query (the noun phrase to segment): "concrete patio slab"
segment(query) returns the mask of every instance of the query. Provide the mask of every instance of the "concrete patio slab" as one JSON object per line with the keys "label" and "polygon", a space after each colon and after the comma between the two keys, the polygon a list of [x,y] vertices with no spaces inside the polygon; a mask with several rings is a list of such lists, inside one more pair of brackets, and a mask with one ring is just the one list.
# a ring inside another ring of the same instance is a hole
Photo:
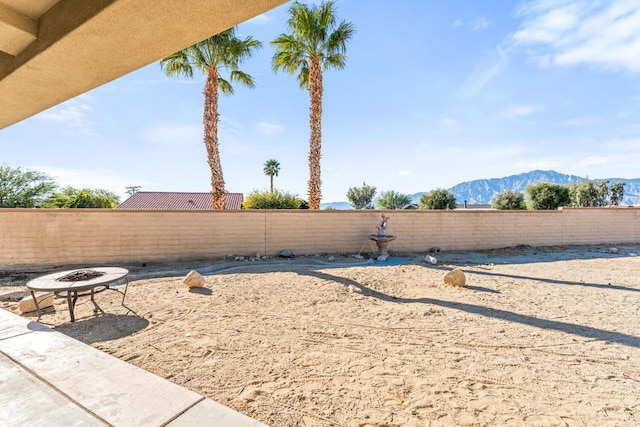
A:
{"label": "concrete patio slab", "polygon": [[246,427],[265,426],[257,421],[193,392],[109,355],[56,331],[0,308],[0,415],[0,424],[10,426],[101,426],[105,425],[130,426],[208,426],[214,425]]}
{"label": "concrete patio slab", "polygon": [[42,325],[11,313],[9,311],[0,309],[0,340],[17,336],[35,331],[52,331],[52,330]]}
{"label": "concrete patio slab", "polygon": [[223,426],[246,427],[266,427],[266,425],[243,414],[233,411],[226,407],[210,399],[205,399],[197,404],[172,422],[167,425],[170,427],[208,427],[212,426],[212,419],[216,421],[216,425]]}
{"label": "concrete patio slab", "polygon": [[0,350],[49,383],[102,419],[115,426],[143,425],[156,426],[163,425],[198,402],[202,397],[195,393],[95,349],[60,333],[36,331],[0,341]]}
{"label": "concrete patio slab", "polygon": [[50,426],[54,425],[75,426],[105,426],[105,424],[65,397],[49,385],[35,377],[8,358],[0,353],[0,414],[4,414],[0,419],[0,424],[12,426]]}

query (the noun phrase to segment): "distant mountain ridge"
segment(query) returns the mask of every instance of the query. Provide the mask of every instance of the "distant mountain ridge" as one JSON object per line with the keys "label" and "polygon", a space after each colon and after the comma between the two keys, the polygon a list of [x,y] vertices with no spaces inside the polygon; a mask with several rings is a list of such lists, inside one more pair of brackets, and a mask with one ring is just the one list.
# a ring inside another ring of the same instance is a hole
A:
{"label": "distant mountain ridge", "polygon": [[[566,185],[578,182],[585,178],[574,175],[563,174],[555,171],[549,171],[535,170],[530,172],[499,178],[477,180],[460,183],[449,189],[454,195],[458,203],[462,203],[466,200],[468,204],[488,204],[494,196],[507,190],[518,191],[523,193],[528,185],[539,182],[548,182],[562,185]],[[596,180],[607,180],[611,183],[625,182],[623,205],[632,205],[640,203],[640,179],[605,178]]]}
{"label": "distant mountain ridge", "polygon": [[[563,174],[552,170],[547,171],[535,170],[530,172],[499,178],[483,179],[465,182],[461,183],[449,188],[459,204],[466,202],[470,205],[483,204],[489,204],[494,196],[507,190],[523,192],[528,185],[539,182],[547,182],[565,185],[578,182],[585,178],[574,175]],[[640,205],[640,178],[629,179],[617,178],[606,178],[598,179],[590,178],[596,180],[607,180],[611,183],[625,182],[624,195],[621,205]],[[351,205],[347,202],[322,203],[320,208],[324,209],[329,206],[337,210],[352,209]],[[410,195],[413,203],[417,203],[424,191]]]}

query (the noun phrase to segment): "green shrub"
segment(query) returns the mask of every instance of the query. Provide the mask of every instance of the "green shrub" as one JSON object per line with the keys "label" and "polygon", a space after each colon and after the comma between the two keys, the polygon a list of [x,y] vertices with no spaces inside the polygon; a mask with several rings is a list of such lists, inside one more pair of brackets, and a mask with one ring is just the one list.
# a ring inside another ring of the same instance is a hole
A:
{"label": "green shrub", "polygon": [[509,190],[507,190],[494,196],[491,201],[491,208],[499,210],[522,210],[527,208],[524,202],[524,194],[520,192]]}
{"label": "green shrub", "polygon": [[578,207],[595,207],[618,206],[624,194],[624,187],[625,183],[621,182],[610,184],[608,180],[594,180],[584,179],[577,183],[573,183],[569,185],[569,193],[571,205]]}
{"label": "green shrub", "polygon": [[308,204],[296,195],[274,189],[273,192],[269,191],[254,191],[245,198],[243,202],[243,207],[246,209],[304,209]]}
{"label": "green shrub", "polygon": [[554,210],[562,206],[569,206],[570,204],[569,190],[568,186],[545,182],[538,182],[527,186],[525,190],[527,197],[527,205],[529,209],[536,210]]}
{"label": "green shrub", "polygon": [[349,189],[346,196],[350,203],[354,209],[373,209],[372,201],[375,196],[376,192],[376,187],[368,186],[364,181],[362,187],[353,187]]}
{"label": "green shrub", "polygon": [[410,196],[397,192],[390,190],[381,193],[380,197],[375,202],[376,209],[402,209],[411,204],[411,200]]}
{"label": "green shrub", "polygon": [[456,200],[454,195],[450,191],[445,189],[440,188],[432,191],[428,193],[422,194],[422,195],[419,201],[419,209],[438,209],[442,210],[447,209],[456,209]]}

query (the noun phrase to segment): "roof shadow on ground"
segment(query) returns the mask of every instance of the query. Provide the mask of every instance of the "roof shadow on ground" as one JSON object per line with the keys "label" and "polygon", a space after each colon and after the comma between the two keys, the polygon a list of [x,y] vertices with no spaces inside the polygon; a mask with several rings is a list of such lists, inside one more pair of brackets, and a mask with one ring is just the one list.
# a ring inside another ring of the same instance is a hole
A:
{"label": "roof shadow on ground", "polygon": [[635,292],[640,292],[640,288],[636,288],[619,285],[610,284],[594,283],[580,282],[543,278],[509,274],[486,271],[480,271],[474,270],[467,273],[467,274],[492,276],[517,279],[525,280],[529,280],[553,284],[575,286],[589,287],[606,290],[617,290]]}
{"label": "roof shadow on ground", "polygon": [[298,274],[304,274],[325,280],[333,281],[346,285],[356,286],[363,290],[363,295],[380,299],[388,302],[399,303],[428,304],[457,310],[486,317],[495,318],[511,322],[523,324],[543,329],[560,331],[565,333],[587,338],[600,340],[632,347],[640,348],[640,337],[623,333],[590,327],[582,325],[545,319],[504,310],[473,304],[442,300],[430,298],[401,298],[375,291],[353,280],[331,275],[325,272],[320,272],[313,269],[303,272],[299,271]]}

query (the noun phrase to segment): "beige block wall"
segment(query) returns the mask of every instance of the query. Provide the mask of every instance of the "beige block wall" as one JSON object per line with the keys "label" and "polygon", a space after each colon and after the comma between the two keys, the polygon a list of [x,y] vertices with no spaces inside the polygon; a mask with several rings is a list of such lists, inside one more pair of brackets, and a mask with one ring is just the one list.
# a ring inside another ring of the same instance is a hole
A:
{"label": "beige block wall", "polygon": [[[57,265],[91,263],[135,262],[205,258],[236,254],[246,255],[253,254],[274,255],[283,249],[290,249],[298,254],[371,252],[367,236],[376,232],[375,225],[379,218],[379,211],[301,211],[297,210],[195,211],[141,211],[82,209],[59,210],[51,209],[0,209],[0,268],[13,268],[26,265]],[[640,241],[640,209],[636,208],[563,209],[555,211],[501,211],[479,210],[429,211],[390,211],[388,233],[398,237],[388,245],[392,252],[424,253],[434,245],[446,250],[490,249],[526,244],[536,246],[613,243],[636,243]]]}

